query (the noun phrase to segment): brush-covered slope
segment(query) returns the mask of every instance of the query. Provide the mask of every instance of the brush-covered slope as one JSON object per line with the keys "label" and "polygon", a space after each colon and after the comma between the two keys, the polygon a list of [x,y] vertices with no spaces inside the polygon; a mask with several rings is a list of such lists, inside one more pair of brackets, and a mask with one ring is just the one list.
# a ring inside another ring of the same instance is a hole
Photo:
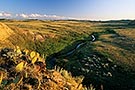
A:
{"label": "brush-covered slope", "polygon": [[[21,50],[18,46],[14,49],[8,48],[4,48],[0,50],[0,89],[3,90],[85,90],[85,89],[87,90],[87,88],[84,88],[81,83],[83,79],[83,77],[75,77],[77,78],[72,77],[70,73],[69,73],[65,70],[58,68],[57,68],[53,70],[47,70],[45,61],[37,52],[26,50]],[[90,90],[95,90],[93,89],[92,89],[92,85]]]}
{"label": "brush-covered slope", "polygon": [[[15,33],[16,34],[12,35],[13,36],[7,39],[11,42],[12,46],[17,45],[21,47],[28,48],[28,49],[37,51],[40,53],[45,53],[46,57],[47,56],[62,50],[63,49],[67,46],[74,42],[74,41],[79,40],[85,38],[87,38],[88,35],[94,31],[99,31],[94,28],[95,24],[87,22],[71,21],[44,21],[36,20],[18,21],[11,20],[7,21],[0,21],[2,22],[9,26]],[[4,44],[7,45],[9,44]]]}
{"label": "brush-covered slope", "polygon": [[[67,55],[63,56],[60,54],[64,52],[64,51],[67,52],[66,49],[66,48],[55,55],[60,55],[62,56],[55,56],[57,65],[58,65],[72,72],[73,75],[84,75],[85,77],[84,81],[83,82],[84,84],[88,84],[90,83],[94,84],[96,88],[99,88],[102,84],[105,90],[120,90],[135,89],[135,83],[134,85],[135,77],[134,79],[135,71],[134,67],[135,65],[135,40],[134,36],[135,32],[135,28],[127,25],[127,23],[114,23],[108,22],[106,23],[99,23],[101,24],[94,27],[96,27],[101,30],[103,31],[99,32],[94,32],[93,34],[96,38],[96,40],[94,42],[86,41],[84,45],[76,50],[73,51],[75,51],[73,54],[66,56]],[[70,47],[74,47],[75,44],[71,44],[74,45]]]}

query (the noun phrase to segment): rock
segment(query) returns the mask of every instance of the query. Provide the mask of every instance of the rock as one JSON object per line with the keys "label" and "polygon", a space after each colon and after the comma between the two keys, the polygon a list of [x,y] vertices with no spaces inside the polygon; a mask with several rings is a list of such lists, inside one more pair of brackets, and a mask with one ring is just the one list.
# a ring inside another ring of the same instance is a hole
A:
{"label": "rock", "polygon": [[109,62],[113,62],[113,60],[109,58],[108,59]]}
{"label": "rock", "polygon": [[112,77],[112,76],[111,72],[108,72],[107,75],[108,76]]}
{"label": "rock", "polygon": [[89,66],[89,63],[87,63],[83,65],[88,66]]}

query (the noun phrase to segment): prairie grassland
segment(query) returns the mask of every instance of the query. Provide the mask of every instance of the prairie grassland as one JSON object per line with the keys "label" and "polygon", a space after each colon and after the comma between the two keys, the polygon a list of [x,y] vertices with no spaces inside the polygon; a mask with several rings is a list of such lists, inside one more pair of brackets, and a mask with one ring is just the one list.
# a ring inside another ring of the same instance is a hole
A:
{"label": "prairie grassland", "polygon": [[[28,20],[18,21],[12,20],[7,21],[9,20],[0,22],[4,23],[16,33],[10,37],[9,37],[7,41],[1,42],[1,46],[7,45],[8,46],[15,46],[17,45],[23,48],[26,48],[34,50],[42,54],[44,53],[47,56],[60,51],[66,47],[72,45],[72,43],[78,40],[82,40],[88,38],[91,33],[95,32],[99,32],[106,31],[106,29],[112,29],[119,35],[118,37],[115,33],[111,34],[112,33],[105,34],[105,33],[101,35],[100,34],[99,41],[95,42],[95,48],[97,51],[106,52],[116,60],[117,58],[119,62],[130,63],[135,61],[134,59],[135,55],[134,57],[135,50],[134,52],[135,46],[135,29],[133,28],[128,28],[126,27],[127,23],[121,22],[108,22],[104,23],[100,22],[92,22],[84,21],[86,22],[80,21],[48,21],[32,20]],[[120,26],[123,29],[119,29]]]}
{"label": "prairie grassland", "polygon": [[102,42],[99,41],[99,42],[94,43],[98,46],[95,48],[98,52],[109,54],[107,55],[110,56],[112,58],[114,59],[112,60],[116,60],[115,63],[122,64],[124,64],[132,67],[133,69],[135,65],[135,53],[133,53],[129,51],[114,45]]}
{"label": "prairie grassland", "polygon": [[[103,85],[107,90],[126,89],[133,89],[135,85],[134,83],[135,79],[133,78],[135,69],[134,70],[135,64],[135,29],[133,26],[129,26],[128,23],[130,21],[116,21],[102,22],[80,21],[73,21],[69,20],[65,21],[44,21],[36,20],[12,21],[12,20],[6,21],[0,21],[3,23],[7,25],[10,29],[14,31],[14,34],[7,38],[8,39],[4,42],[0,42],[0,45],[4,47],[9,46],[13,47],[14,46],[20,46],[22,49],[25,48],[39,52],[41,54],[43,54],[45,59],[48,60],[55,54],[58,55],[62,52],[62,53],[67,52],[74,48],[76,44],[81,42],[81,40],[86,40],[85,45],[76,50],[72,55],[66,56],[60,56],[62,57],[55,59],[57,60],[55,64],[58,66],[63,68],[69,71],[74,75],[76,76],[83,75],[84,79],[83,84],[86,85],[93,83],[97,89],[99,86]],[[96,38],[96,41],[92,42],[88,41],[90,38],[90,34],[94,34]],[[46,64],[49,65],[49,63]],[[125,80],[122,79],[125,78]]]}
{"label": "prairie grassland", "polygon": [[134,39],[135,39],[135,28],[131,28],[133,29],[121,29],[116,31],[121,35],[124,36]]}
{"label": "prairie grassland", "polygon": [[97,31],[100,31],[95,29],[91,26],[94,26],[94,24],[86,22],[70,21],[35,21],[16,21],[12,20],[14,21],[3,21],[3,23],[4,23],[10,27],[15,33],[15,34],[8,38],[10,39],[7,39],[11,41],[13,45],[17,45],[23,48],[26,48],[34,50],[40,53],[45,53],[48,55],[52,54],[61,50],[65,47],[69,45],[75,41],[78,40],[80,40],[89,36],[90,33]]}

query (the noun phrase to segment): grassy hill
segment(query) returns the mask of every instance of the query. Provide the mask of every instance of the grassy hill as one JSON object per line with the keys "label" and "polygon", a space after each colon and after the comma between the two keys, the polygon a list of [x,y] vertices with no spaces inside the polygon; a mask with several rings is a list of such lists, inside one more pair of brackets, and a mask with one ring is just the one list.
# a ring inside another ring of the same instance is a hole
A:
{"label": "grassy hill", "polygon": [[41,53],[47,52],[45,53],[47,54],[46,56],[50,55],[61,50],[65,47],[69,45],[74,42],[74,41],[84,39],[82,38],[87,38],[89,34],[97,30],[91,27],[95,25],[94,24],[86,22],[67,21],[36,21],[38,20],[32,21],[14,21],[10,20],[12,21],[1,21],[10,27],[15,33],[16,34],[11,36],[13,37],[10,37],[7,39],[11,41],[13,45],[16,45],[37,51]]}
{"label": "grassy hill", "polygon": [[[43,55],[46,60],[47,66],[47,68],[55,68],[53,67],[58,66],[67,70],[71,72],[73,76],[78,76],[83,75],[84,77],[83,84],[88,86],[92,83],[97,89],[99,88],[103,88],[106,90],[124,90],[135,89],[135,77],[134,79],[135,71],[134,67],[135,65],[135,26],[130,24],[130,20],[124,21],[125,20],[117,21],[103,21],[105,22],[99,21],[100,22],[92,21],[87,21],[65,20],[61,21],[63,20],[50,21],[32,20],[14,21],[16,20],[1,20],[0,22],[3,23],[9,27],[14,33],[5,39],[6,43],[0,42],[1,47],[13,47],[17,45],[23,49],[25,48],[31,50],[38,52],[42,55]],[[91,40],[92,40],[91,35],[95,35],[96,39],[93,43]],[[83,43],[80,47],[75,50],[74,49],[79,43]],[[75,51],[72,54],[68,55],[65,54],[73,50]],[[54,66],[51,65],[52,64],[54,64]]]}

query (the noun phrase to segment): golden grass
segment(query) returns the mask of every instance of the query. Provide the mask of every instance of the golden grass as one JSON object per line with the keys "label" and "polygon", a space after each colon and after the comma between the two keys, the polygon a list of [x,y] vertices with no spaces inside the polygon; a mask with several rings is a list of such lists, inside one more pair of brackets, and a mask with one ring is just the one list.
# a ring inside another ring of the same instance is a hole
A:
{"label": "golden grass", "polygon": [[8,26],[3,23],[0,22],[0,41],[3,41],[9,37],[11,36],[9,35],[12,35],[14,33]]}
{"label": "golden grass", "polygon": [[97,50],[99,52],[107,53],[109,56],[115,60],[117,60],[114,62],[121,64],[122,64],[122,63],[131,67],[134,67],[135,65],[135,54],[131,52],[124,49],[118,47],[111,44],[106,43],[100,41],[93,43],[97,45],[98,46],[94,49]]}
{"label": "golden grass", "polygon": [[98,38],[109,41],[113,41],[114,40],[110,37],[114,36],[114,34],[106,34],[102,35]]}
{"label": "golden grass", "polygon": [[120,35],[127,36],[127,37],[135,39],[135,29],[119,29],[121,30],[117,30],[117,31]]}
{"label": "golden grass", "polygon": [[61,33],[66,31],[67,30],[71,31],[69,32],[83,33],[84,31],[87,32],[85,31],[90,31],[91,26],[93,26],[93,24],[89,23],[82,22],[72,21],[43,21],[45,22],[35,21],[26,22],[20,21],[16,21],[12,22],[3,22],[10,26],[13,26],[24,29],[25,30],[35,31],[50,32],[56,30],[58,34],[59,31]]}

